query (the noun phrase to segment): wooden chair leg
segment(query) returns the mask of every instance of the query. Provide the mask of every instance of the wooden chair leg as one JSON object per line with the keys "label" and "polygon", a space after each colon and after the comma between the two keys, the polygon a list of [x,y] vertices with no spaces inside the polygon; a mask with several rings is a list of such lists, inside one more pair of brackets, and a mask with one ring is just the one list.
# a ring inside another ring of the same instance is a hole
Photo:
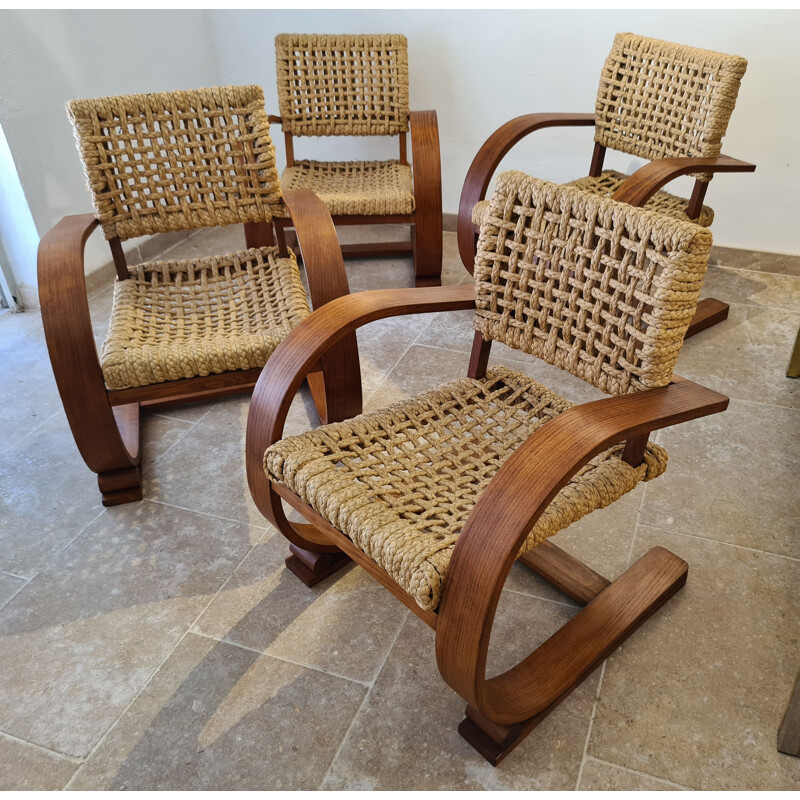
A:
{"label": "wooden chair leg", "polygon": [[[468,704],[465,718],[458,727],[459,732],[487,761],[496,766],[609,655],[686,583],[688,565],[679,557],[660,547],[655,547],[618,578],[604,588],[575,616],[525,660],[526,671],[541,674],[541,684],[547,693],[543,708],[532,717],[513,724],[498,724],[488,719]],[[521,668],[522,664],[509,673],[490,680],[489,684],[500,681]],[[561,556],[551,554],[556,562],[563,561]]]}
{"label": "wooden chair leg", "polygon": [[310,588],[353,561],[344,553],[316,553],[301,548],[294,544],[290,544],[289,548],[292,554],[285,562],[287,568],[307,586]]}
{"label": "wooden chair leg", "polygon": [[727,319],[729,311],[729,305],[712,298],[707,298],[699,302],[694,316],[684,338],[688,338]]}

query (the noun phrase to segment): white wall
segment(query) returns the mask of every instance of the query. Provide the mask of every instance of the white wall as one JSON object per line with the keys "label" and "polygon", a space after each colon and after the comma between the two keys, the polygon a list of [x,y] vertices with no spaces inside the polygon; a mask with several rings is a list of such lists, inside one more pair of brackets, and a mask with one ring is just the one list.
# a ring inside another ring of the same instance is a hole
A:
{"label": "white wall", "polygon": [[[277,113],[273,38],[278,32],[401,32],[409,38],[412,109],[437,109],[441,136],[445,212],[456,213],[462,180],[479,145],[503,122],[519,114],[540,111],[592,112],[599,73],[616,31],[624,30],[745,56],[750,63],[722,151],[759,164],[755,175],[719,175],[712,183],[707,198],[718,214],[712,230],[717,245],[800,254],[797,152],[800,144],[800,11],[632,12],[628,11],[263,11],[0,12],[0,117],[40,234],[64,214],[91,210],[64,105],[70,98],[237,83],[259,83],[264,87],[269,113]],[[510,152],[501,168],[517,168],[552,180],[565,181],[586,174],[591,153],[591,129],[561,130],[538,132]],[[299,140],[296,155],[389,157],[395,154],[394,144],[371,140],[343,143],[326,140]],[[20,283],[36,280],[32,265],[14,268]],[[610,157],[607,165],[631,171],[634,159]],[[98,236],[91,263],[108,260]],[[274,137],[282,164],[282,136]],[[672,187],[687,192],[688,178]]]}
{"label": "white wall", "polygon": [[[0,120],[40,236],[65,215],[93,211],[65,106],[67,101],[74,98],[166,90],[218,83],[219,70],[210,36],[209,19],[205,12],[65,11],[1,11],[0,22]],[[11,261],[16,281],[23,289],[37,285],[35,258],[26,258]],[[87,250],[87,268],[97,267],[109,260],[109,250],[98,231],[90,238]]]}

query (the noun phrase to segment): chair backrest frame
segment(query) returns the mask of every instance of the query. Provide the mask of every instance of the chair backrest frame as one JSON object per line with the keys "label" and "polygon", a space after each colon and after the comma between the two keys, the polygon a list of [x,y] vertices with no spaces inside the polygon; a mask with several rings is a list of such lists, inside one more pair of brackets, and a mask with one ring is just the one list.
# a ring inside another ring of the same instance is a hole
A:
{"label": "chair backrest frame", "polygon": [[[710,231],[693,223],[598,196],[573,187],[557,185],[516,172],[500,174],[487,217],[481,228],[475,262],[476,310],[474,327],[477,332],[472,361],[477,365],[489,355],[484,343],[494,340],[531,354],[565,370],[610,394],[622,394],[667,385],[696,307],[706,270],[711,242]],[[471,362],[470,374],[477,377]]]}
{"label": "chair backrest frame", "polygon": [[95,210],[117,261],[118,241],[138,236],[244,222],[251,238],[270,221],[283,204],[273,144],[260,86],[237,86],[70,101],[68,108]]}

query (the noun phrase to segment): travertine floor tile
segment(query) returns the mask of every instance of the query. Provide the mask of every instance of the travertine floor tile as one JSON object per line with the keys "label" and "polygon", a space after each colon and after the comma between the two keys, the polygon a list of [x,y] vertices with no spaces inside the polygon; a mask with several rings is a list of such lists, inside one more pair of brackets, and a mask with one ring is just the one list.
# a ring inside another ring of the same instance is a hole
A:
{"label": "travertine floor tile", "polygon": [[[145,497],[172,505],[196,510],[265,528],[268,523],[252,501],[247,483],[244,454],[245,436],[250,400],[250,395],[241,395],[218,400],[201,420],[144,474],[144,493]],[[314,414],[308,391],[304,389],[295,397],[287,421],[285,435],[304,432],[319,424],[315,416],[313,426],[309,417],[309,411]]]}
{"label": "travertine floor tile", "polygon": [[17,312],[10,309],[2,309],[0,313],[0,351],[16,344],[29,335],[41,329],[42,325],[39,309],[28,309],[22,312]]}
{"label": "travertine floor tile", "polygon": [[800,761],[776,752],[776,733],[795,679],[800,648],[800,619],[797,614],[797,589],[800,584],[800,562],[639,526],[634,549],[635,559],[657,544],[668,548],[690,563],[687,585],[608,659],[588,751],[589,755],[695,789],[800,789]]}
{"label": "travertine floor tile", "polygon": [[239,790],[317,789],[366,690],[358,684],[222,643],[189,634],[70,784],[70,789],[189,790]]}
{"label": "travertine floor tile", "polygon": [[62,789],[79,766],[77,762],[48,752],[28,744],[15,740],[0,733],[0,791],[50,791]]}
{"label": "travertine floor tile", "polygon": [[2,424],[0,428],[0,453],[6,452],[23,438],[47,421],[62,407],[51,368],[43,333],[38,331],[18,341],[2,353],[2,379],[0,383],[0,407],[2,411]]}
{"label": "travertine floor tile", "polygon": [[701,297],[713,297],[727,303],[743,303],[788,310],[800,314],[800,276],[784,275],[752,270],[733,269],[722,267],[710,266],[704,282]]}
{"label": "travertine floor tile", "polygon": [[[457,734],[457,725],[463,719],[464,703],[440,678],[435,663],[433,633],[415,617],[410,615],[387,661],[349,733],[323,788],[385,790],[424,789],[571,789],[575,787],[597,684],[597,671],[575,690],[497,769],[491,766]],[[489,675],[510,667],[564,623],[574,611],[568,607],[512,593],[503,594],[490,653]]]}
{"label": "travertine floor tile", "polygon": [[261,531],[190,512],[145,502],[109,509],[48,567],[11,600],[0,612],[0,650],[3,654],[3,668],[0,672],[0,721],[5,732],[72,756],[83,757],[126,706],[255,542]]}
{"label": "travertine floor tile", "polygon": [[579,784],[576,788],[580,790],[625,791],[674,791],[682,788],[675,784],[661,780],[591,758],[587,758],[584,764]]}
{"label": "travertine floor tile", "polygon": [[686,340],[677,363],[676,372],[684,377],[698,382],[734,398],[800,408],[800,381],[786,378],[785,373],[800,324],[800,314],[786,311],[749,305],[731,305],[729,319]]}
{"label": "travertine floor tile", "polygon": [[277,532],[254,548],[195,626],[196,631],[282,658],[363,682],[371,681],[382,663],[406,614],[405,607],[359,567],[346,568],[311,589],[302,584],[283,564],[289,553],[288,542]]}
{"label": "travertine floor tile", "polygon": [[25,584],[26,580],[17,576],[0,572],[0,608],[8,602],[22,587]]}
{"label": "travertine floor tile", "polygon": [[149,469],[153,463],[172,447],[177,441],[191,429],[192,425],[186,421],[152,413],[143,412],[140,418],[141,434],[140,451],[141,456],[140,465],[142,471]]}
{"label": "travertine floor tile", "polygon": [[0,461],[0,570],[30,578],[102,512],[101,499],[94,474],[85,468],[63,413],[59,412],[5,454]]}
{"label": "travertine floor tile", "polygon": [[647,489],[639,521],[661,528],[800,558],[800,538],[797,534],[797,520],[800,515],[800,494],[797,490],[797,478],[800,473],[800,453],[797,444],[800,433],[800,411],[733,400],[725,412],[660,431],[658,442],[668,451],[670,462],[667,471]]}

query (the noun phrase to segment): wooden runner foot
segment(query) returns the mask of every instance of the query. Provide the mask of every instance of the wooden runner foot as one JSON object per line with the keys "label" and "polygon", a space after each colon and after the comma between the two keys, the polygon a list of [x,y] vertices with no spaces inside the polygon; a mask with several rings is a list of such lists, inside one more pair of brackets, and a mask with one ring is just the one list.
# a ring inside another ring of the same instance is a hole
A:
{"label": "wooden runner foot", "polygon": [[729,305],[713,298],[707,298],[699,302],[694,316],[684,337],[688,338],[727,319],[729,310]]}
{"label": "wooden runner foot", "polygon": [[287,568],[307,586],[311,588],[352,561],[345,553],[314,553],[290,544],[291,556],[286,559],[285,564]]}
{"label": "wooden runner foot", "polygon": [[533,716],[516,724],[504,725],[492,722],[471,706],[467,706],[466,717],[459,726],[459,733],[488,761],[495,766],[504,758],[609,655],[686,583],[688,564],[662,547],[655,547],[618,578],[604,589],[576,615],[511,672],[517,672],[524,665],[530,668],[531,673],[540,676],[541,684],[553,686],[544,708]]}

